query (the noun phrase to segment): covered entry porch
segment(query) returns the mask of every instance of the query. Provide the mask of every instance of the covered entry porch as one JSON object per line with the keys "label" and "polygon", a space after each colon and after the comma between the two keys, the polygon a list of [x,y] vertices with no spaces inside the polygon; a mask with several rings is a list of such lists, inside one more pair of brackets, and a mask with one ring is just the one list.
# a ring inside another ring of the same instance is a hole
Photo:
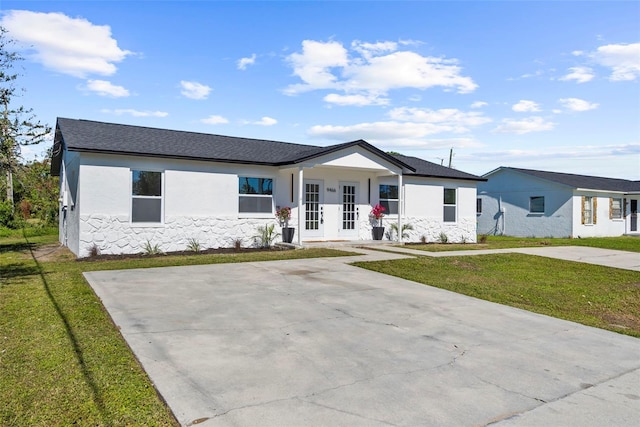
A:
{"label": "covered entry porch", "polygon": [[288,225],[296,227],[295,243],[300,246],[321,242],[347,242],[372,240],[372,230],[376,223],[369,215],[373,206],[380,203],[379,184],[388,183],[398,189],[393,202],[398,209],[387,217],[391,220],[397,220],[399,230],[402,230],[403,212],[403,172],[410,171],[410,167],[391,156],[362,141],[344,145],[341,149],[302,161],[293,166],[281,167],[281,174],[290,175],[291,182],[289,198],[292,205],[292,219]]}

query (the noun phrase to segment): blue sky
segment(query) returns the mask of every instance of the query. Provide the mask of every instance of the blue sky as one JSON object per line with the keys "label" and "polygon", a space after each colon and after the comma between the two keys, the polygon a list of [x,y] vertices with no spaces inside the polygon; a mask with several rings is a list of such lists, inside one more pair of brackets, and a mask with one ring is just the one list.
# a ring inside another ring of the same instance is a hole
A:
{"label": "blue sky", "polygon": [[[640,1],[543,2],[455,1],[254,2],[188,1],[1,1],[0,23],[19,45],[25,71],[19,82],[27,91],[15,101],[32,108],[41,120],[53,126],[58,116],[317,145],[326,145],[363,139],[386,151],[396,151],[446,165],[452,148],[454,168],[481,175],[501,165],[640,180]],[[43,152],[46,147],[28,147],[22,150],[26,159]]]}

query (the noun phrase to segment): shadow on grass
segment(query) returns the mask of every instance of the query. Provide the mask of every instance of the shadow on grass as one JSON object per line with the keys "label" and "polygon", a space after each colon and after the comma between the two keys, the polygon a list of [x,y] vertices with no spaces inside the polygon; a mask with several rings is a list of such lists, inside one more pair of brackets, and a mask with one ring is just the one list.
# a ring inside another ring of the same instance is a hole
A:
{"label": "shadow on grass", "polygon": [[82,374],[92,393],[94,402],[105,425],[109,424],[106,414],[106,410],[103,398],[97,385],[87,365],[81,348],[70,324],[52,292],[43,269],[36,257],[34,252],[35,244],[29,243],[23,228],[23,236],[26,242],[25,246],[29,249],[32,258],[36,266],[31,268],[35,271],[30,274],[38,274],[40,277],[47,295],[63,324],[65,329],[74,353],[81,369]]}
{"label": "shadow on grass", "polygon": [[0,276],[3,279],[11,279],[18,278],[40,274],[41,272],[39,268],[35,266],[30,266],[23,263],[13,263],[9,264],[2,265],[2,272]]}
{"label": "shadow on grass", "polygon": [[27,242],[19,242],[21,243],[0,244],[0,253],[13,252],[25,252],[28,250],[30,251],[35,248],[35,244]]}

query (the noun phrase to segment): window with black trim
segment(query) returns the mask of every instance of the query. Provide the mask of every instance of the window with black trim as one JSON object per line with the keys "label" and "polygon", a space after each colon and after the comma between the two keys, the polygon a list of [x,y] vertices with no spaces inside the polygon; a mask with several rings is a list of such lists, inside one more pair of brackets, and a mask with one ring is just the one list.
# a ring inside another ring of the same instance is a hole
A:
{"label": "window with black trim", "polygon": [[535,197],[530,197],[530,201],[529,212],[532,213],[544,213],[545,211],[545,200],[544,196],[533,196]]}
{"label": "window with black trim", "polygon": [[456,189],[444,188],[444,199],[443,222],[456,222],[457,199],[456,194]]}
{"label": "window with black trim", "polygon": [[476,203],[476,212],[477,214],[481,214],[482,212],[482,200],[481,198],[477,198]]}
{"label": "window with black trim", "polygon": [[131,221],[138,223],[162,223],[162,172],[134,170],[132,170],[132,202]]}
{"label": "window with black trim", "polygon": [[269,178],[249,177],[241,177],[239,179],[239,213],[273,213],[273,179]]}
{"label": "window with black trim", "polygon": [[398,205],[399,201],[398,192],[398,185],[393,185],[381,184],[379,187],[379,204],[385,208],[385,214],[395,215],[398,214]]}

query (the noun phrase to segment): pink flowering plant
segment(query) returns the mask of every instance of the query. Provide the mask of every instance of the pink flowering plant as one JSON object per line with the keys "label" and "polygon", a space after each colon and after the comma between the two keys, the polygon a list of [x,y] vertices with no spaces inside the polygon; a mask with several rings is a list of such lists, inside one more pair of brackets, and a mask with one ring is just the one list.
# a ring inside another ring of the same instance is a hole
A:
{"label": "pink flowering plant", "polygon": [[288,222],[291,218],[291,208],[289,207],[281,207],[283,208],[278,208],[275,215],[278,220],[280,224],[280,226],[287,227],[288,227]]}
{"label": "pink flowering plant", "polygon": [[386,208],[379,204],[376,204],[372,209],[370,215],[371,218],[375,218],[378,222],[378,225],[382,224],[381,223],[382,218],[386,215],[384,213],[386,210]]}

